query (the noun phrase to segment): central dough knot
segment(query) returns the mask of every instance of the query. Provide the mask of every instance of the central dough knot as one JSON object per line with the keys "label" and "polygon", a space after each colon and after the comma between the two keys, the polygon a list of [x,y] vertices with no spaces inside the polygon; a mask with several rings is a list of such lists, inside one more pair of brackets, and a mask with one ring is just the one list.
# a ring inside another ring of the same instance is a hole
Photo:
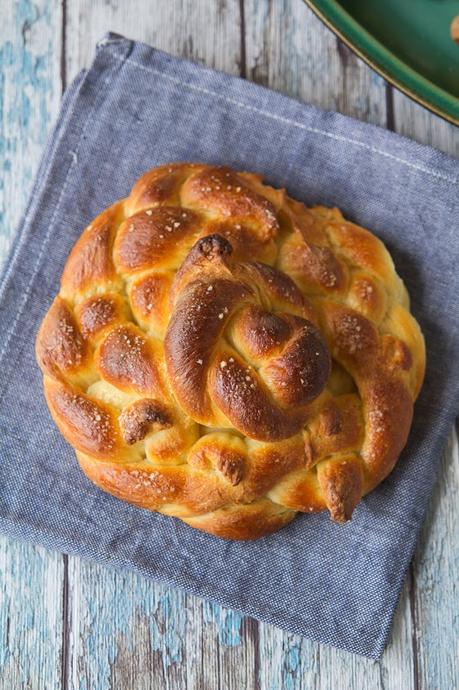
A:
{"label": "central dough knot", "polygon": [[194,245],[175,277],[171,293],[172,314],[165,340],[165,352],[169,381],[175,396],[183,410],[197,422],[211,428],[232,427],[251,438],[262,441],[274,441],[287,438],[299,432],[308,418],[313,401],[321,394],[330,374],[330,356],[325,342],[314,324],[315,316],[311,306],[290,278],[276,269],[261,263],[236,263],[231,261],[232,245],[220,235],[212,235],[201,239]]}

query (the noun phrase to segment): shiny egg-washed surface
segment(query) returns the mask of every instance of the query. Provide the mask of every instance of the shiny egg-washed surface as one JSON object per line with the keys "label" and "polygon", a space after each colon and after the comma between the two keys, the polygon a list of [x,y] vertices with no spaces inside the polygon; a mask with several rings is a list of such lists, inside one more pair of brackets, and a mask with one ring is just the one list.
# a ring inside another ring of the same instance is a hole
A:
{"label": "shiny egg-washed surface", "polygon": [[338,523],[349,519],[356,504],[391,471],[406,441],[412,418],[413,404],[423,380],[425,362],[424,343],[418,324],[409,312],[409,297],[383,244],[370,232],[345,220],[337,209],[307,208],[281,191],[264,185],[257,175],[198,164],[173,164],[152,170],[140,178],[128,196],[99,215],[86,229],[74,247],[64,269],[60,291],[43,322],[37,338],[37,357],[44,375],[44,388],[51,414],[65,438],[75,449],[83,472],[102,489],[139,506],[181,518],[190,525],[229,539],[252,539],[276,530],[292,520],[297,511],[312,512],[327,508]]}

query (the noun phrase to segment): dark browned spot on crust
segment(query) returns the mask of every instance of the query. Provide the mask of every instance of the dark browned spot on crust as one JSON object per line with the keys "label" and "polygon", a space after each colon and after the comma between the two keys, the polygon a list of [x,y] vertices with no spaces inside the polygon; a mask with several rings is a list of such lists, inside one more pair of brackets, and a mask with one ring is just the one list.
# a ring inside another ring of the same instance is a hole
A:
{"label": "dark browned spot on crust", "polygon": [[211,234],[217,234],[223,237],[230,242],[234,250],[235,260],[239,261],[246,260],[246,261],[255,259],[273,261],[275,257],[277,250],[272,238],[268,236],[261,238],[255,234],[252,227],[242,221],[238,223],[238,219],[229,219],[224,221],[215,220],[208,223],[206,229]]}
{"label": "dark browned spot on crust", "polygon": [[198,444],[193,447],[188,457],[188,464],[191,466],[201,470],[207,471],[212,468],[216,468],[227,482],[236,487],[243,479],[247,456],[244,443],[235,443],[235,437],[231,434],[221,434],[220,433],[203,436]]}
{"label": "dark browned spot on crust", "polygon": [[321,432],[326,436],[334,436],[341,433],[343,421],[339,407],[331,400],[330,403],[324,407],[320,415]]}
{"label": "dark browned spot on crust", "polygon": [[119,418],[120,426],[124,440],[129,446],[144,439],[147,434],[153,431],[158,431],[170,427],[172,423],[171,419],[162,405],[156,401],[151,399],[142,399],[136,401],[124,409]]}
{"label": "dark browned spot on crust", "polygon": [[244,460],[241,455],[230,451],[223,451],[220,455],[217,461],[217,468],[221,473],[233,486],[237,486],[243,478],[244,468]]}
{"label": "dark browned spot on crust", "polygon": [[229,265],[230,258],[232,254],[232,246],[227,240],[219,235],[208,235],[198,240],[189,251],[185,259],[175,275],[170,296],[170,302],[173,306],[182,289],[193,282],[206,283],[210,293],[213,298],[213,279],[232,279],[232,272]]}
{"label": "dark browned spot on crust", "polygon": [[190,257],[194,256],[194,254],[200,254],[210,261],[222,257],[231,255],[232,251],[232,245],[224,238],[217,234],[211,234],[200,239],[190,253]]}
{"label": "dark browned spot on crust", "polygon": [[125,221],[119,231],[115,242],[114,251],[115,261],[123,271],[132,272],[153,268],[156,264],[160,268],[163,264],[169,267],[176,267],[177,257],[181,258],[183,251],[182,244],[186,238],[199,234],[199,217],[195,212],[178,207],[163,206],[139,212]]}
{"label": "dark browned spot on crust", "polygon": [[133,325],[124,325],[116,328],[110,332],[100,346],[96,359],[101,375],[108,381],[121,388],[126,387],[131,387],[138,391],[149,393],[159,392],[162,388],[158,370],[154,355],[149,343],[142,331]]}
{"label": "dark browned spot on crust", "polygon": [[303,431],[303,440],[304,460],[304,464],[307,469],[313,466],[315,462],[315,457],[313,444],[312,444],[310,435],[307,431]]}
{"label": "dark browned spot on crust", "polygon": [[51,376],[56,374],[56,370],[67,372],[77,369],[84,361],[88,355],[87,347],[73,314],[62,298],[56,297],[41,326],[37,337],[36,352],[38,361],[43,372],[47,372]]}
{"label": "dark browned spot on crust", "polygon": [[318,464],[318,481],[324,495],[327,506],[334,521],[342,523],[349,520],[355,507],[360,500],[362,493],[363,482],[361,465],[359,459],[354,456],[327,460]]}

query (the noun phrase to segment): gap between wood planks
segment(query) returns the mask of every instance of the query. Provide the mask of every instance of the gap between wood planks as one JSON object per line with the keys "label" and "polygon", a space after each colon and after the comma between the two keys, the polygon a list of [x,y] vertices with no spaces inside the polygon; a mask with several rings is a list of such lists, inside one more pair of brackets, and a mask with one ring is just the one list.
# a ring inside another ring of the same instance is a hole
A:
{"label": "gap between wood planks", "polygon": [[415,593],[415,575],[413,562],[411,562],[409,567],[408,578],[408,587],[409,603],[411,619],[411,640],[413,664],[413,682],[415,690],[419,690],[418,649],[416,634],[417,628],[417,611]]}
{"label": "gap between wood planks", "polygon": [[68,555],[63,553],[63,577],[62,600],[62,634],[61,657],[61,684],[62,690],[68,690],[68,674],[70,649],[69,608],[69,587],[68,564]]}
{"label": "gap between wood planks", "polygon": [[66,64],[66,35],[67,13],[67,0],[61,0],[61,15],[62,19],[61,34],[61,51],[60,68],[61,90],[62,91],[61,96],[62,96],[65,90],[67,85]]}
{"label": "gap between wood planks", "polygon": [[[417,613],[415,591],[415,575],[413,561],[409,564],[409,569],[407,574],[409,605],[411,620],[411,641],[413,665],[413,686],[415,690],[419,690],[418,652],[418,647],[416,635],[417,627]],[[385,83],[386,106],[386,128],[392,131],[396,132],[396,126],[394,108],[394,95],[392,85],[388,82]]]}
{"label": "gap between wood planks", "polygon": [[[69,614],[69,580],[68,555],[63,553],[63,576],[62,599],[62,633],[61,656],[61,686],[62,690],[68,690],[69,686],[69,677],[70,637]],[[67,86],[66,62],[67,52],[66,40],[67,10],[67,0],[61,0],[61,46],[60,67],[61,99]]]}

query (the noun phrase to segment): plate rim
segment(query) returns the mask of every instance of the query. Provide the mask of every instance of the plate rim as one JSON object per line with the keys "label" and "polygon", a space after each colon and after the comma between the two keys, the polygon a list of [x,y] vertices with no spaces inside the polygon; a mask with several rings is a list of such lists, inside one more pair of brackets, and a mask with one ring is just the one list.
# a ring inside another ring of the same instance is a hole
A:
{"label": "plate rim", "polygon": [[[319,19],[361,59],[388,82],[417,103],[454,125],[459,126],[459,99],[436,85],[407,64],[388,49],[360,24],[335,0],[303,0]],[[458,115],[443,108],[435,101],[429,100],[402,82],[377,61],[377,57],[371,47],[371,42],[377,48],[376,52],[381,55],[385,55],[387,60],[399,63],[400,70],[405,73],[411,73],[415,79],[425,82],[425,87],[435,97],[437,91],[439,96],[447,101],[457,102]],[[369,52],[364,52],[364,48],[357,46],[346,32],[350,30],[353,24],[366,45]],[[341,26],[327,13],[333,9],[339,14],[342,20]]]}

